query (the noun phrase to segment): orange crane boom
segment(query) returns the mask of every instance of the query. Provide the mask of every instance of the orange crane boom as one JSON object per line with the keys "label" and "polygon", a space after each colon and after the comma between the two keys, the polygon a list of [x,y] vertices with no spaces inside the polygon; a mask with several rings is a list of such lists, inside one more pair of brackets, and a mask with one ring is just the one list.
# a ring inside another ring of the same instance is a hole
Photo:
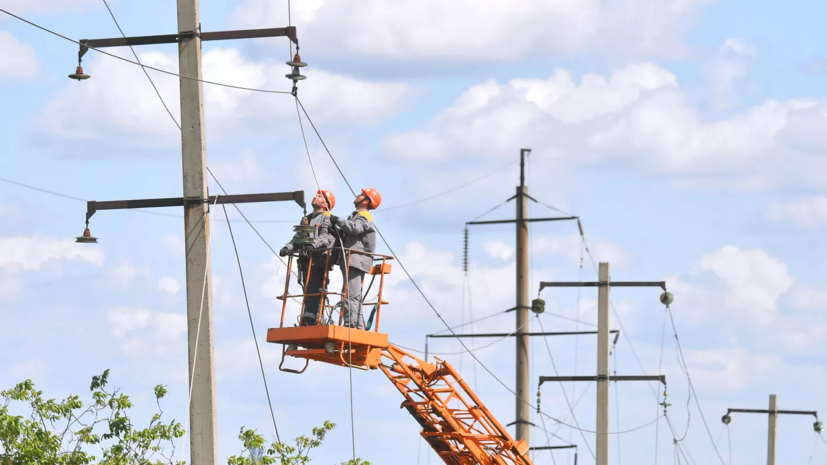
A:
{"label": "orange crane boom", "polygon": [[380,368],[394,384],[406,399],[402,405],[422,427],[421,435],[446,464],[453,465],[498,464],[513,464],[528,465],[532,463],[526,455],[529,446],[522,440],[515,442],[504,428],[494,417],[449,363],[439,360],[435,365],[416,358],[391,344],[381,355],[393,364],[381,364]]}
{"label": "orange crane boom", "polygon": [[[447,465],[533,465],[527,454],[529,447],[523,440],[515,441],[503,426],[499,423],[453,367],[448,362],[438,359],[433,363],[426,362],[389,343],[387,334],[378,333],[379,312],[383,304],[382,291],[383,278],[390,270],[390,265],[384,262],[393,258],[371,253],[382,261],[369,274],[381,276],[377,302],[365,303],[376,308],[376,326],[371,330],[361,330],[331,324],[285,327],[284,322],[287,299],[320,294],[303,294],[290,296],[288,292],[290,273],[286,273],[285,293],[278,298],[284,301],[280,327],[268,329],[267,342],[283,344],[280,370],[293,373],[303,373],[311,360],[365,370],[380,369],[405,398],[401,406],[407,410],[422,427],[420,434]],[[288,356],[306,360],[302,369],[284,367]],[[323,297],[336,293],[321,292]],[[292,255],[287,264],[291,270]]]}
{"label": "orange crane boom", "polygon": [[386,334],[331,325],[313,325],[309,326],[273,328],[268,330],[267,341],[284,344],[281,370],[300,374],[305,369],[297,370],[283,367],[287,357],[304,358],[306,367],[310,360],[362,369],[380,369],[405,398],[401,406],[407,410],[422,427],[421,435],[447,465],[532,465],[526,454],[528,447],[523,440],[515,441],[491,413],[459,374],[448,362],[437,359],[436,363],[426,362],[389,343]]}

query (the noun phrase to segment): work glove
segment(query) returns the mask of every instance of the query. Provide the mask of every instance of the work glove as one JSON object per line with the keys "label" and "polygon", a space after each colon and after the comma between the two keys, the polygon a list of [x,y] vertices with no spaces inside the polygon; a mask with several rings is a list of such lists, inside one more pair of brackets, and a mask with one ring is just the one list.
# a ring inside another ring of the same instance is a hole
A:
{"label": "work glove", "polygon": [[283,257],[288,255],[290,251],[289,250],[287,247],[283,247],[279,252],[279,256]]}

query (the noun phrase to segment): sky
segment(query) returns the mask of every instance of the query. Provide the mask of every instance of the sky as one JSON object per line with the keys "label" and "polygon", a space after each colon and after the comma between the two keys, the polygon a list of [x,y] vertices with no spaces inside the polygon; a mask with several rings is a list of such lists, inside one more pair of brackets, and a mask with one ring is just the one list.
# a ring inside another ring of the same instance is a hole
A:
{"label": "sky", "polygon": [[[334,159],[305,122],[307,152],[292,97],[204,84],[208,164],[229,194],[331,189],[339,199],[333,213],[345,216],[352,197],[333,160],[354,188],[376,187],[384,200],[372,216],[387,240],[377,250],[398,257],[386,286],[381,329],[395,343],[422,352],[427,335],[446,329],[437,313],[453,326],[498,313],[463,330],[482,332],[512,332],[515,285],[514,226],[471,226],[468,270],[463,272],[463,225],[510,198],[517,184],[520,148],[531,148],[525,169],[533,217],[558,216],[550,206],[581,218],[588,252],[574,222],[533,223],[530,229],[531,296],[536,296],[540,281],[596,279],[595,263],[610,262],[612,280],[666,281],[675,298],[669,319],[656,289],[612,288],[611,327],[622,332],[612,351],[612,370],[624,375],[665,375],[668,386],[668,416],[680,445],[681,463],[755,464],[766,460],[766,416],[735,413],[728,428],[719,421],[728,408],[767,408],[769,394],[777,394],[779,409],[827,411],[824,338],[827,334],[826,245],[820,233],[827,224],[824,126],[827,120],[825,3],[808,1],[670,0],[360,1],[294,0],[289,20],[297,27],[307,79],[299,84],[298,95]],[[99,245],[74,244],[84,225],[84,201],[181,196],[180,133],[139,66],[90,51],[82,62],[89,81],[68,80],[76,65],[77,45],[0,14],[0,293],[1,339],[0,388],[31,378],[50,398],[85,393],[91,377],[109,368],[112,382],[135,400],[135,419],[151,418],[153,385],[168,385],[163,415],[183,421],[187,414],[186,301],[182,214],[179,209],[98,212],[89,225]],[[399,406],[403,398],[381,374],[313,363],[302,376],[278,371],[281,346],[266,343],[266,328],[278,326],[285,271],[272,252],[288,242],[302,209],[285,202],[241,206],[256,231],[228,209],[280,436],[292,439],[329,420],[337,424],[312,463],[339,463],[355,455],[379,464],[417,465],[440,462],[419,437],[417,424]],[[221,458],[242,451],[237,436],[241,426],[275,435],[228,225],[222,208],[212,208],[211,241],[219,443]],[[611,463],[675,463],[676,448],[653,383],[620,381],[611,387]],[[259,89],[289,91],[286,38],[204,43],[204,80]],[[503,425],[514,421],[514,340],[470,340],[477,362],[456,341],[433,339],[428,349],[456,366]],[[595,384],[545,384],[541,386],[543,412],[565,424],[533,413],[532,446],[576,444],[579,464],[594,461]],[[0,0],[1,8],[74,39],[118,37],[118,30],[101,0]],[[595,336],[531,338],[532,394],[540,376],[595,373]],[[202,31],[287,26],[288,4],[271,0],[213,1],[200,4]],[[543,290],[547,313],[531,319],[531,331],[586,331],[597,321],[595,290]],[[175,33],[177,22],[173,1],[110,0],[109,4],[127,36]],[[827,463],[827,444],[812,430],[812,417],[787,415],[778,420],[778,463]],[[135,48],[144,64],[176,73],[175,47],[160,45]],[[175,120],[180,114],[177,77],[148,71]],[[569,451],[536,452],[534,464],[574,463]],[[514,217],[513,201],[483,216],[486,220]],[[403,265],[433,305],[433,310],[404,274]],[[132,59],[126,48],[109,52]]]}

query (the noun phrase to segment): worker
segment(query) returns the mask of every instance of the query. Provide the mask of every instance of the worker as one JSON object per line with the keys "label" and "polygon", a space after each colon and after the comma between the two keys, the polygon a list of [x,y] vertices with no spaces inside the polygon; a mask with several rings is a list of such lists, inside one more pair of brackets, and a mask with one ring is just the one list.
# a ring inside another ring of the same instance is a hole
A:
{"label": "worker", "polygon": [[374,225],[370,211],[375,209],[381,204],[381,194],[373,188],[364,188],[354,201],[355,211],[347,218],[332,217],[332,221],[341,237],[341,243],[337,242],[337,247],[341,244],[347,252],[339,260],[339,265],[343,272],[344,281],[342,291],[346,296],[342,303],[343,321],[344,326],[360,329],[365,329],[365,323],[362,314],[362,285],[365,273],[369,272],[373,261],[372,256],[349,252],[354,251],[363,252],[371,254],[375,252],[376,241]]}
{"label": "worker", "polygon": [[[313,249],[327,249],[334,246],[334,237],[330,211],[335,205],[336,200],[332,192],[325,190],[318,190],[311,203],[313,211],[306,216],[309,225],[315,226],[314,235]],[[298,260],[300,283],[304,289],[304,294],[320,294],[326,291],[327,283],[325,277],[328,270],[332,268],[334,262],[329,263],[324,251],[315,251],[309,257],[300,255]],[[318,324],[319,314],[323,304],[321,295],[305,296],[300,322],[301,326]],[[294,244],[289,243],[278,252],[281,257],[288,255],[295,250]],[[312,263],[308,268],[308,263],[312,257]]]}

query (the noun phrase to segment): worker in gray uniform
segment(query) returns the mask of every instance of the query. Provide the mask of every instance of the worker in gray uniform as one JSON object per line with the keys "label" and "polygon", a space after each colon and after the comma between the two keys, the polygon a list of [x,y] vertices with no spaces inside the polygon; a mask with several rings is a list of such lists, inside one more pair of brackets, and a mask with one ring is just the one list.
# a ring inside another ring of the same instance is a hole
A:
{"label": "worker in gray uniform", "polygon": [[360,329],[365,329],[365,323],[362,314],[362,286],[365,273],[370,271],[373,260],[372,256],[349,252],[353,251],[374,253],[376,246],[376,234],[370,210],[376,209],[381,202],[381,195],[374,188],[367,188],[362,190],[354,201],[356,210],[347,218],[332,217],[333,223],[336,227],[341,238],[341,243],[337,242],[336,247],[343,246],[346,252],[339,261],[339,265],[342,270],[344,279],[343,291],[346,295],[342,302],[343,322],[344,326]]}
{"label": "worker in gray uniform", "polygon": [[[326,249],[334,246],[334,237],[330,211],[335,206],[335,197],[330,191],[319,190],[311,203],[313,211],[306,216],[309,225],[315,226],[314,235],[313,249]],[[304,289],[304,294],[319,294],[326,291],[327,284],[325,278],[326,272],[332,268],[333,262],[328,263],[326,255],[323,251],[312,252],[310,257],[300,255],[298,261],[300,283]],[[321,295],[305,296],[300,323],[302,326],[318,324],[319,314],[323,304]],[[281,257],[288,255],[295,250],[294,244],[289,243],[278,252]],[[312,264],[308,265],[312,257]]]}

